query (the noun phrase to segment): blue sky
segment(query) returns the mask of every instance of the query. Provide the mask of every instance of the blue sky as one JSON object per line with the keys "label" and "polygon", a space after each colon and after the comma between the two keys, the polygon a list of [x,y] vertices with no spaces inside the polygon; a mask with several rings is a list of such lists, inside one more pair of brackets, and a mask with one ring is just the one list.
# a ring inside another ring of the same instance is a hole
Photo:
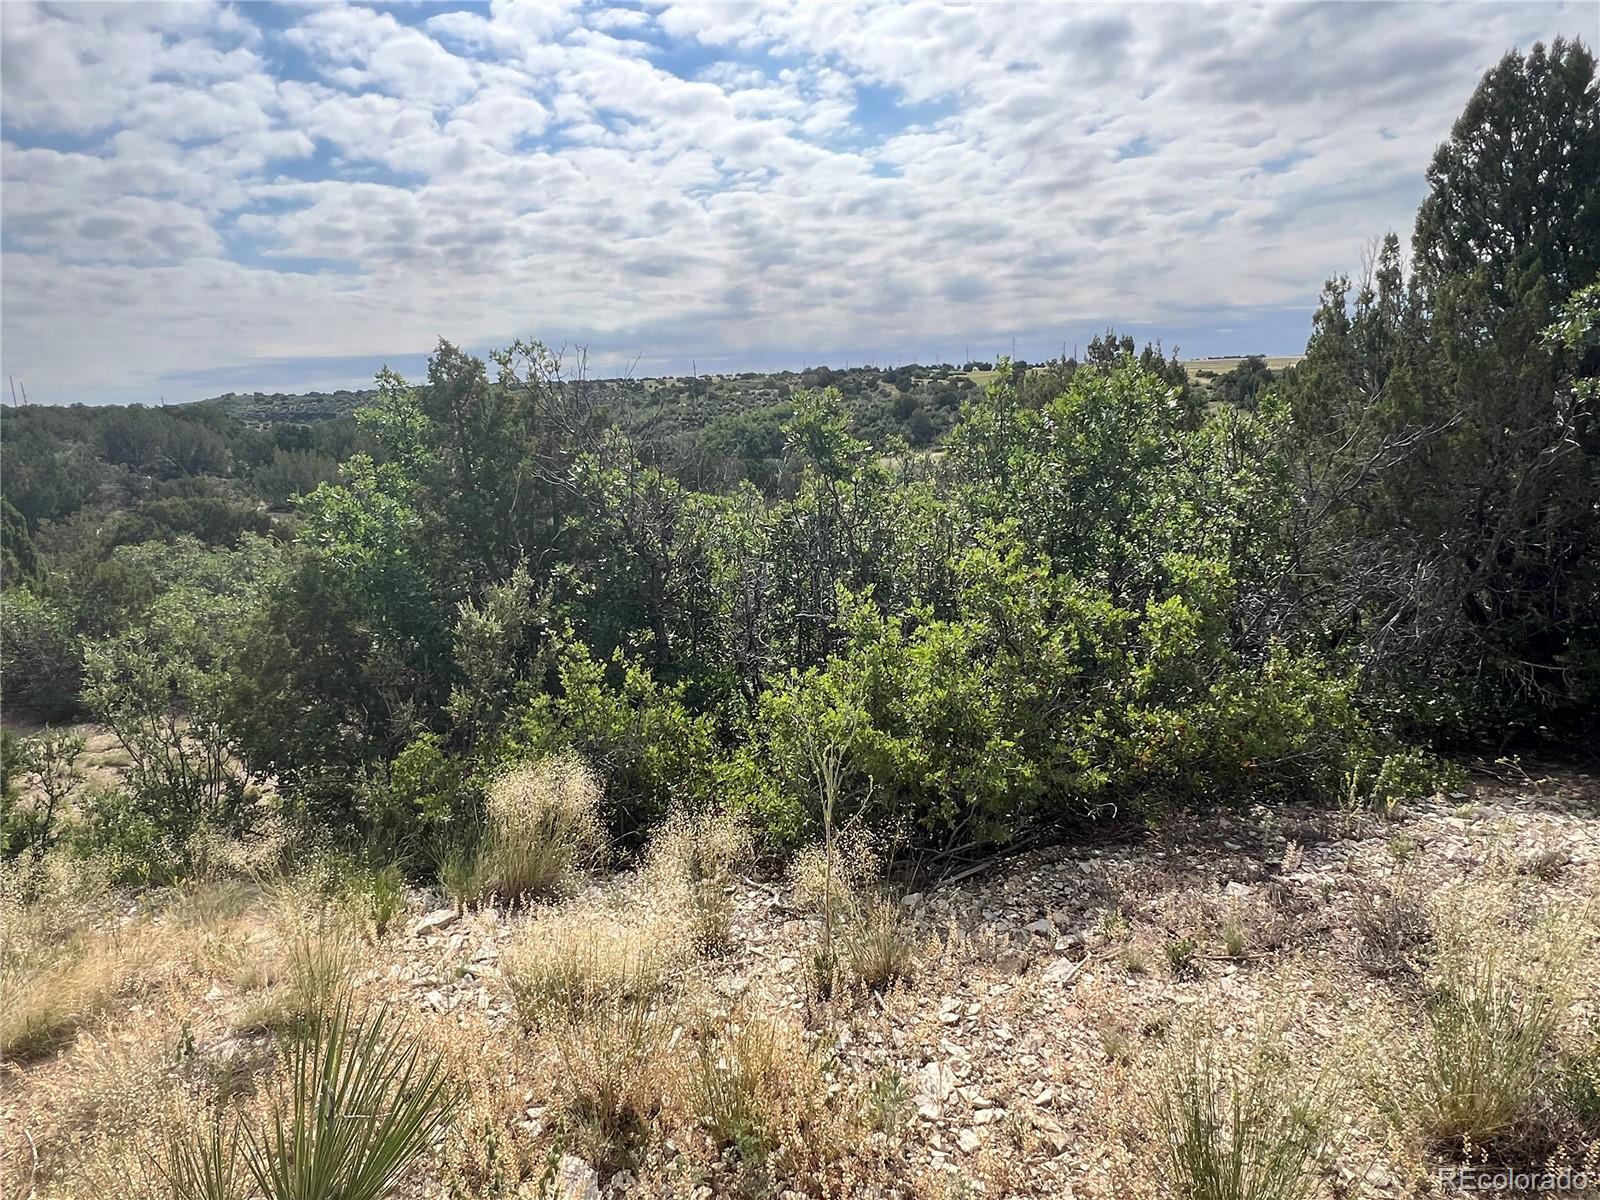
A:
{"label": "blue sky", "polygon": [[1507,49],[1563,33],[1596,40],[1594,5],[1306,5],[390,4],[5,4],[0,7],[0,367],[40,402],[182,401],[222,392],[363,386],[384,361],[414,372],[439,336],[482,350],[520,336],[587,346],[594,369],[662,373],[993,356],[1045,357],[1113,325],[1195,355],[1300,350],[1323,278],[1360,269],[1373,238],[1409,227],[1428,159],[1483,71]]}

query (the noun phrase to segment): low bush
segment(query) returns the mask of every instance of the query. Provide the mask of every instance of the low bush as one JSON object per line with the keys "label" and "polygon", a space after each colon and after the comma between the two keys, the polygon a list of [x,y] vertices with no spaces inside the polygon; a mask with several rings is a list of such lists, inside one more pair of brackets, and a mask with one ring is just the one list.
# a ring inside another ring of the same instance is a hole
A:
{"label": "low bush", "polygon": [[578,874],[600,862],[606,843],[600,818],[601,788],[597,775],[580,759],[571,753],[560,753],[506,771],[489,785],[486,800],[486,822],[478,860],[478,881],[485,893],[510,901],[558,895],[570,890]]}
{"label": "low bush", "polygon": [[1114,602],[1109,594],[1052,571],[1050,563],[1028,556],[1013,541],[1006,550],[981,546],[954,564],[960,590],[956,616],[939,619],[926,612],[886,617],[868,597],[841,595],[845,632],[840,649],[820,666],[774,680],[746,726],[747,740],[721,769],[725,785],[782,845],[815,839],[821,828],[812,751],[817,741],[837,748],[843,760],[837,821],[857,820],[864,828],[928,848],[1004,842],[1032,819],[1163,809],[1182,802],[1279,795],[1333,799],[1354,765],[1370,761],[1381,741],[1355,703],[1356,676],[1322,659],[1272,645],[1257,659],[1234,650],[1227,629],[1236,587],[1222,563],[1170,554],[1162,565],[1161,590],[1139,605]]}
{"label": "low bush", "polygon": [[38,736],[23,740],[14,748],[7,747],[6,783],[0,797],[0,859],[11,860],[26,854],[36,865],[61,836],[62,827],[69,814],[69,802],[85,777],[79,762],[86,740],[81,735],[47,729]]}

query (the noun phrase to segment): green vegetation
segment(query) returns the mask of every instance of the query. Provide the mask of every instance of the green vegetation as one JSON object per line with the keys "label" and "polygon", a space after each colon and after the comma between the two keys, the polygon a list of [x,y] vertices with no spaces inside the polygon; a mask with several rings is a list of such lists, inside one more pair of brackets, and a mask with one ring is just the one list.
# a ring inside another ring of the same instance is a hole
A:
{"label": "green vegetation", "polygon": [[[309,1036],[299,1039],[290,1050],[287,1077],[259,1125],[243,1120],[224,1125],[222,1117],[193,1138],[173,1140],[165,1167],[174,1200],[224,1200],[255,1193],[269,1200],[376,1200],[390,1194],[399,1177],[444,1127],[455,1101],[441,1061],[396,1027],[387,1009],[362,1010],[348,997],[341,997],[317,1014]],[[245,1172],[254,1188],[246,1191]]]}
{"label": "green vegetation", "polygon": [[[1110,817],[1158,820],[1172,807],[1295,796],[1387,811],[1450,778],[1434,754],[1479,739],[1559,742],[1577,734],[1600,692],[1600,434],[1595,423],[1600,247],[1591,188],[1600,149],[1589,51],[1560,41],[1492,69],[1431,167],[1408,275],[1391,234],[1366,281],[1331,280],[1299,364],[1250,359],[1195,383],[1178,360],[1109,332],[1077,360],[655,380],[587,380],[538,343],[517,342],[486,362],[441,341],[420,386],[385,370],[374,391],[298,401],[237,397],[179,409],[24,409],[5,412],[5,578],[0,607],[7,712],[53,721],[86,715],[110,726],[132,766],[120,791],[7,802],[6,854],[54,842],[112,853],[155,880],[191,874],[217,836],[246,835],[270,819],[410,880],[442,876],[459,903],[557,893],[603,841],[633,852],[667,814],[733,809],[768,850],[793,851],[835,826],[873,835],[905,857],[998,845],[1045,824],[1064,831]],[[860,969],[877,981],[900,971],[893,929],[879,913]],[[709,944],[726,933],[715,880],[692,870]],[[398,882],[370,875],[368,921],[385,927]],[[1531,187],[1555,197],[1527,215]]]}
{"label": "green vegetation", "polygon": [[1280,1051],[1263,1041],[1239,1061],[1228,1061],[1212,1035],[1194,1030],[1179,1040],[1162,1068],[1154,1104],[1156,1120],[1177,1192],[1189,1200],[1300,1200],[1316,1189],[1318,1159],[1331,1148],[1335,1126],[1334,1092],[1325,1078],[1307,1082],[1295,1079]]}

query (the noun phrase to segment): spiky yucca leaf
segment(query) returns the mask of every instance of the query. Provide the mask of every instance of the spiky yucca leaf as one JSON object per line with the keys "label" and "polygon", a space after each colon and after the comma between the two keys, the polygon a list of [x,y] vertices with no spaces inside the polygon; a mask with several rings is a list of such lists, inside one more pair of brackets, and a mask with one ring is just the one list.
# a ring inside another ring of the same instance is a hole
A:
{"label": "spiky yucca leaf", "polygon": [[456,1100],[438,1055],[424,1057],[422,1046],[391,1025],[387,1008],[359,1011],[348,994],[336,1000],[322,1017],[318,1036],[293,1043],[287,1094],[275,1098],[264,1130],[244,1129],[244,1159],[255,1186],[271,1200],[381,1200],[445,1124]]}

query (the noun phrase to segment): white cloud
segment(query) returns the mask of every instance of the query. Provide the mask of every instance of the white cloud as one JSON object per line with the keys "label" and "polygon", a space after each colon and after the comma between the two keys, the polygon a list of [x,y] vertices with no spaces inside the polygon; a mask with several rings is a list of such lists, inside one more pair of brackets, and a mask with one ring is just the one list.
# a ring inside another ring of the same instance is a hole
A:
{"label": "white cloud", "polygon": [[591,340],[652,363],[762,356],[783,347],[797,360],[847,348],[954,353],[969,340],[990,353],[1002,335],[1114,320],[1223,329],[1265,309],[1308,309],[1325,274],[1355,266],[1370,237],[1409,225],[1427,159],[1480,75],[1506,47],[1585,28],[1578,6],[944,6],[792,3],[619,7],[496,2],[487,13],[313,5],[268,12],[255,6],[6,5],[3,32],[4,368],[30,380],[30,393],[64,400],[183,390],[169,381],[253,360],[409,354],[442,335],[477,346],[525,333]]}

